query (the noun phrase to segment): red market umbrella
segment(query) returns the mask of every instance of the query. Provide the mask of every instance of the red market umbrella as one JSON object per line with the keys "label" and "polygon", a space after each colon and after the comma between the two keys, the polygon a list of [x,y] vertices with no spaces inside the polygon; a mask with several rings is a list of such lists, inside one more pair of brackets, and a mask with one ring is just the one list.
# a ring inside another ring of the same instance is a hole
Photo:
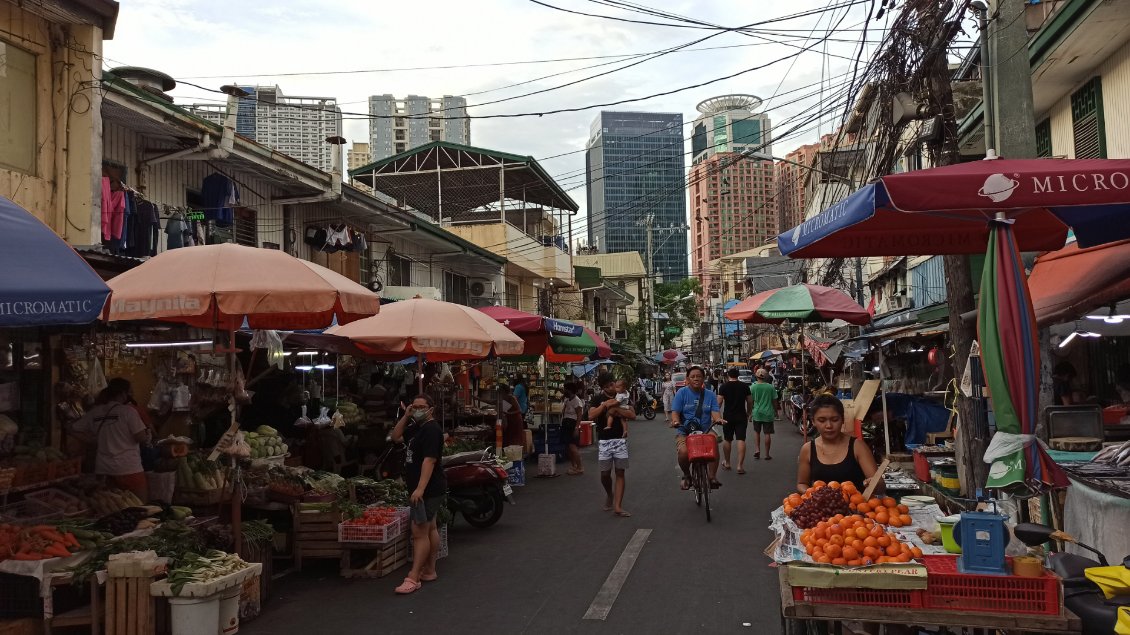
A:
{"label": "red market umbrella", "polygon": [[673,364],[686,359],[685,354],[678,350],[672,349],[668,349],[656,354],[655,357],[656,361],[665,364]]}
{"label": "red market umbrella", "polygon": [[491,306],[478,309],[524,339],[525,344],[521,355],[525,357],[539,357],[545,354],[547,361],[559,363],[583,361],[597,352],[598,346],[581,325],[566,321],[545,317],[503,306]]}
{"label": "red market umbrella", "polygon": [[1080,159],[994,159],[886,175],[864,186],[850,196],[778,237],[780,253],[796,258],[830,258],[854,256],[964,254],[983,253],[989,241],[989,221],[999,215],[1014,222],[1015,241],[1020,251],[1051,251],[1063,247],[1070,228],[1082,248],[1130,238],[1130,160]]}

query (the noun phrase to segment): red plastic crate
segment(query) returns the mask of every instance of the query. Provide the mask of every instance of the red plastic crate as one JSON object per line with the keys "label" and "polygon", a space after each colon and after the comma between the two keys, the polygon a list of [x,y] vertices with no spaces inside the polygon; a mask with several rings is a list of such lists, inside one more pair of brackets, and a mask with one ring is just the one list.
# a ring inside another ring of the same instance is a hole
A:
{"label": "red plastic crate", "polygon": [[686,439],[686,443],[688,459],[692,461],[700,460],[711,461],[718,459],[717,438],[712,434],[691,434]]}
{"label": "red plastic crate", "polygon": [[817,604],[840,604],[866,606],[880,606],[904,608],[922,608],[924,591],[917,589],[877,589],[855,588],[829,588],[797,587],[793,586],[792,591],[794,600]]}
{"label": "red plastic crate", "polygon": [[1061,580],[1049,571],[1039,578],[1030,578],[1011,575],[1003,576],[966,574],[958,572],[956,556],[924,556],[922,560],[927,569],[928,578],[924,608],[1002,613],[1013,613],[1057,615],[1061,612]]}

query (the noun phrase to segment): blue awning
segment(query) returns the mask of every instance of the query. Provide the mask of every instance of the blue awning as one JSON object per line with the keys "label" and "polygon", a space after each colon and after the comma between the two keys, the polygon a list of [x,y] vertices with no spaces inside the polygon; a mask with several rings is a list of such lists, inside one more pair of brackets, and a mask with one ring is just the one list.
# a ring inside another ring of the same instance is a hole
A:
{"label": "blue awning", "polygon": [[88,324],[98,319],[110,293],[109,287],[81,256],[57,234],[31,214],[7,199],[0,197],[0,315],[0,327],[16,327]]}

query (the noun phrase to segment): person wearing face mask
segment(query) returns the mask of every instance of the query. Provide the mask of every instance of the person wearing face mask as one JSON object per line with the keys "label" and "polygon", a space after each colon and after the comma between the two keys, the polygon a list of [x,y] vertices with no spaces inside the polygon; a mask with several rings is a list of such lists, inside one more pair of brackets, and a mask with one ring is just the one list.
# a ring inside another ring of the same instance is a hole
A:
{"label": "person wearing face mask", "polygon": [[410,495],[413,567],[401,585],[396,588],[397,594],[410,594],[420,589],[423,581],[437,580],[435,565],[441,542],[436,519],[448,487],[440,464],[444,441],[442,429],[433,416],[434,409],[430,397],[420,394],[409,405],[391,433],[392,441],[407,444],[404,480]]}

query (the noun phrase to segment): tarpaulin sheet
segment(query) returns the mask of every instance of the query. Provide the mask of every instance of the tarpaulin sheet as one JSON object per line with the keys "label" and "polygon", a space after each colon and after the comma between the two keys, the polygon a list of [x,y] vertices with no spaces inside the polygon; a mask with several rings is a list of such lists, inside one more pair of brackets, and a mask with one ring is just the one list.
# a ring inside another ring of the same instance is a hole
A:
{"label": "tarpaulin sheet", "polygon": [[[1082,542],[1099,550],[1113,563],[1130,554],[1130,532],[1125,531],[1130,525],[1130,500],[1091,488],[1073,477],[1067,491],[1064,509],[1064,530]],[[1068,543],[1067,550],[1078,555],[1094,558],[1093,554]]]}

